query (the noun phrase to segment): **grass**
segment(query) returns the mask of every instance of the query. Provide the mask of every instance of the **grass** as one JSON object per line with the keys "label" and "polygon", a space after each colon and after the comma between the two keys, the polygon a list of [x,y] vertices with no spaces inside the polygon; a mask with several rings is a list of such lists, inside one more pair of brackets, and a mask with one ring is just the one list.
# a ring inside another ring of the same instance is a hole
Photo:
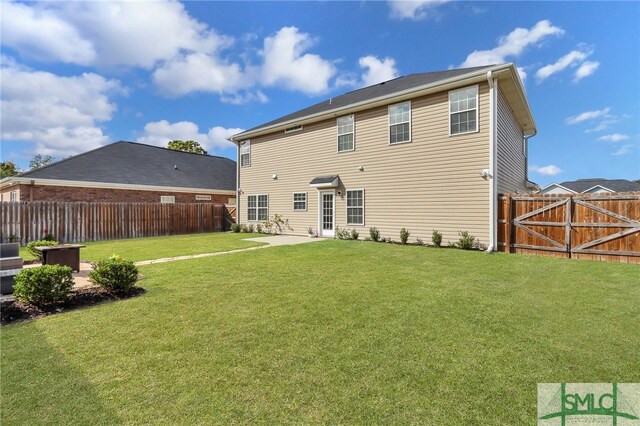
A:
{"label": "grass", "polygon": [[[226,233],[216,232],[173,236],[129,239],[79,243],[87,246],[80,251],[82,260],[95,261],[109,257],[114,254],[120,255],[128,260],[137,261],[196,254],[226,251],[257,246],[263,244],[243,240],[247,238],[264,236],[259,234],[235,233]],[[20,256],[25,260],[33,260],[34,258],[25,247],[20,247]]]}
{"label": "grass", "polygon": [[2,328],[2,425],[39,423],[68,424],[158,423],[175,424],[281,423],[376,424],[536,424],[537,382],[640,382],[640,310],[640,271],[636,265],[602,263],[346,241],[321,242],[141,267],[147,295]]}

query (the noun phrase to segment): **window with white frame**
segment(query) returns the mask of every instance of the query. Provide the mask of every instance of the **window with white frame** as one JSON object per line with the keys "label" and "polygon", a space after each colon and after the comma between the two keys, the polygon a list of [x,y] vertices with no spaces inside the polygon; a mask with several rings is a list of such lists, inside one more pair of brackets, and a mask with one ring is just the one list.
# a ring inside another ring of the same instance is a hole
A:
{"label": "window with white frame", "polygon": [[163,204],[171,204],[175,203],[175,196],[161,196],[160,198],[160,202]]}
{"label": "window with white frame", "polygon": [[364,190],[361,189],[357,190],[346,190],[347,214],[347,225],[364,225]]}
{"label": "window with white frame", "polygon": [[240,163],[241,167],[247,167],[251,166],[251,140],[247,140],[240,143]]}
{"label": "window with white frame", "polygon": [[247,198],[247,215],[248,221],[264,221],[268,220],[268,195],[265,194],[261,195],[249,195]]}
{"label": "window with white frame", "polygon": [[17,191],[11,191],[10,194],[10,201],[12,202],[16,202],[17,200]]}
{"label": "window with white frame", "polygon": [[350,115],[346,116],[337,118],[338,141],[338,152],[349,151],[354,150],[354,115]]}
{"label": "window with white frame", "polygon": [[389,122],[389,144],[393,144],[409,142],[411,141],[411,105],[410,101],[409,101],[389,106],[388,110]]}
{"label": "window with white frame", "polygon": [[293,193],[293,210],[296,211],[307,211],[307,193],[305,192],[299,192],[297,193]]}
{"label": "window with white frame", "polygon": [[450,116],[450,135],[474,132],[478,131],[478,85],[474,86],[452,91],[449,92]]}

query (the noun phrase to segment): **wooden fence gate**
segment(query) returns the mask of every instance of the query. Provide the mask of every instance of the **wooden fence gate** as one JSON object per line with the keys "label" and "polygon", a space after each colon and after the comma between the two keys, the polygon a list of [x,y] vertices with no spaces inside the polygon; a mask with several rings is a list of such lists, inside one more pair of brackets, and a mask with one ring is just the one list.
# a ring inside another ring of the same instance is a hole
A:
{"label": "wooden fence gate", "polygon": [[228,230],[233,219],[225,205],[206,203],[197,204],[185,203],[166,204],[152,203],[26,202],[2,202],[0,206],[2,217],[0,236],[2,243],[14,238],[23,245],[31,241],[41,239],[46,233],[50,233],[59,241],[64,243],[158,236],[220,231]]}
{"label": "wooden fence gate", "polygon": [[498,250],[510,253],[525,253],[608,261],[640,263],[640,193],[621,193],[617,194],[539,195],[501,194],[498,198]]}

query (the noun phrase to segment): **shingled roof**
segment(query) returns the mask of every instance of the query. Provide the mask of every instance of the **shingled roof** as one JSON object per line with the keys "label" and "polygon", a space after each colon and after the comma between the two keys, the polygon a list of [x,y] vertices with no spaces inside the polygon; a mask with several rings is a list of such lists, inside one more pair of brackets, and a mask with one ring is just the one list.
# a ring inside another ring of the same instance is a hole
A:
{"label": "shingled roof", "polygon": [[413,74],[401,77],[356,90],[335,97],[316,104],[309,107],[284,116],[245,131],[235,136],[243,135],[284,123],[314,115],[325,113],[352,105],[369,101],[422,86],[433,85],[457,77],[472,73],[478,72],[485,69],[489,70],[497,65],[488,65],[484,66]]}
{"label": "shingled roof", "polygon": [[26,178],[76,181],[189,188],[198,188],[214,190],[234,191],[236,186],[236,161],[223,157],[195,154],[127,141],[119,141],[16,176]]}
{"label": "shingled roof", "polygon": [[615,192],[627,192],[640,191],[640,183],[634,182],[629,180],[621,179],[587,178],[589,179],[581,179],[573,181],[568,181],[557,184],[578,193],[586,191],[598,185]]}

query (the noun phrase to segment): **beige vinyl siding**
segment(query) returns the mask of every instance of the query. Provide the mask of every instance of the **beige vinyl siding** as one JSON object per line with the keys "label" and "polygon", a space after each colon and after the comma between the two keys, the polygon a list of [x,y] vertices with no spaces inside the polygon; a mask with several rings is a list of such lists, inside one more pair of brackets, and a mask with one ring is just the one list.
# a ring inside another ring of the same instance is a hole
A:
{"label": "beige vinyl siding", "polygon": [[526,174],[527,160],[523,152],[523,147],[524,141],[523,132],[516,119],[508,103],[501,90],[499,88],[497,103],[497,184],[499,193],[520,193],[527,192],[526,183]]}
{"label": "beige vinyl siding", "polygon": [[[467,230],[479,238],[484,245],[488,243],[489,213],[489,183],[480,177],[480,171],[489,167],[489,106],[488,84],[480,84],[479,89],[479,132],[449,136],[448,91],[412,99],[412,143],[388,145],[388,106],[382,106],[355,114],[355,151],[337,153],[336,119],[306,125],[302,131],[291,134],[280,132],[252,139],[252,167],[240,169],[240,187],[242,191],[240,203],[241,222],[246,223],[246,195],[269,194],[269,215],[282,214],[293,228],[292,234],[305,235],[307,225],[318,229],[318,189],[308,186],[313,177],[338,174],[341,180],[340,196],[336,198],[336,227],[346,227],[346,189],[365,189],[365,226],[348,226],[360,229],[361,239],[368,235],[369,226],[377,226],[383,236],[398,240],[400,229],[405,226],[411,233],[410,241],[420,238],[429,244],[434,228],[444,233],[444,242],[457,240],[459,230]],[[307,212],[293,212],[293,192],[308,192]],[[358,170],[361,165],[365,171]]]}

